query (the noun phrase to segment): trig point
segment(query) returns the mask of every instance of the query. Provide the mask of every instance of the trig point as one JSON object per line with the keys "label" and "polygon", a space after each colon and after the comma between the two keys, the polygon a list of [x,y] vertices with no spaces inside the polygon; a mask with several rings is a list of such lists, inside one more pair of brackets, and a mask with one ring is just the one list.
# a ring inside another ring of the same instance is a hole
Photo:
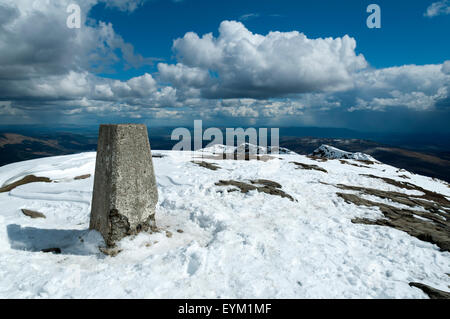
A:
{"label": "trig point", "polygon": [[147,129],[145,125],[127,124],[119,125],[101,125],[99,131],[98,145],[96,163],[92,204],[90,222],[90,229],[94,229],[100,232],[108,246],[112,246],[123,237],[144,231],[156,229],[155,216],[155,208],[158,200],[158,196]]}

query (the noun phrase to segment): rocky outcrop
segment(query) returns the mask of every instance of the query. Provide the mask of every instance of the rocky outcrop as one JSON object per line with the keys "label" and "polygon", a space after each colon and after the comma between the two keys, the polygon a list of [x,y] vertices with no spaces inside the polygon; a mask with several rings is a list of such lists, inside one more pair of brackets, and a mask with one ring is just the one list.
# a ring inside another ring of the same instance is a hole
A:
{"label": "rocky outcrop", "polygon": [[211,163],[203,161],[193,161],[191,162],[201,167],[211,170],[215,171],[219,169],[221,167],[214,163]]}
{"label": "rocky outcrop", "polygon": [[23,178],[17,181],[7,185],[0,188],[0,193],[8,192],[19,186],[31,183],[39,182],[43,182],[48,183],[52,182],[50,178],[44,177],[39,177],[32,175],[28,175]]}
{"label": "rocky outcrop", "polygon": [[295,201],[293,197],[281,190],[282,186],[278,183],[272,181],[259,179],[260,180],[254,180],[250,181],[251,184],[246,183],[232,180],[225,181],[221,180],[214,185],[219,186],[234,186],[243,193],[247,193],[254,190],[271,195],[278,196],[283,198],[287,198],[292,201]]}
{"label": "rocky outcrop", "polygon": [[325,169],[316,165],[312,164],[306,164],[298,162],[290,162],[292,163],[296,165],[297,165],[297,169],[315,170],[327,173],[329,172]]}
{"label": "rocky outcrop", "polygon": [[24,215],[29,217],[33,219],[42,218],[46,218],[46,216],[42,213],[36,211],[25,209],[23,209],[21,210]]}
{"label": "rocky outcrop", "polygon": [[420,289],[432,299],[450,299],[450,293],[448,292],[442,291],[421,283],[412,282],[409,284],[411,287],[415,287]]}
{"label": "rocky outcrop", "polygon": [[[354,223],[372,225],[388,226],[405,232],[421,240],[435,244],[443,251],[450,251],[450,202],[443,195],[429,191],[418,186],[412,184],[374,176],[374,178],[379,178],[384,180],[391,185],[396,185],[411,190],[417,190],[423,193],[423,195],[413,195],[402,193],[355,186],[341,185],[335,185],[340,189],[345,190],[356,191],[361,194],[375,196],[381,199],[386,199],[392,202],[410,207],[412,209],[402,208],[373,200],[366,199],[357,194],[343,193],[336,194],[347,202],[358,206],[375,207],[379,208],[385,218],[375,220],[364,218],[356,218],[351,221]],[[416,207],[421,207],[425,210],[417,210]]]}
{"label": "rocky outcrop", "polygon": [[358,153],[360,152],[355,153],[347,152],[331,146],[327,145],[322,145],[313,152],[310,156],[314,157],[332,159],[342,159],[355,160],[363,162],[366,164],[373,164],[379,162],[371,156],[363,153]]}

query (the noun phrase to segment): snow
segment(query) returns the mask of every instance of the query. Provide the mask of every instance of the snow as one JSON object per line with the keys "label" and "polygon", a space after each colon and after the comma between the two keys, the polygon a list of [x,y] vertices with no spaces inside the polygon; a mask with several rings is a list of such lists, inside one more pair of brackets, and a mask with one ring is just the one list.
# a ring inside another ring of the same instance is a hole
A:
{"label": "snow", "polygon": [[[337,189],[331,184],[344,184],[404,192],[409,191],[358,174],[369,174],[393,178],[397,177],[397,168],[379,163],[366,168],[342,164],[337,160],[318,162],[301,155],[277,155],[281,160],[261,161],[205,160],[216,164],[222,168],[214,172],[190,162],[204,155],[204,150],[196,152],[156,151],[165,157],[153,159],[159,192],[156,220],[161,232],[126,238],[119,243],[120,253],[115,257],[106,256],[97,249],[104,243],[98,232],[88,230],[93,178],[74,180],[77,175],[94,174],[95,152],[33,160],[0,167],[0,185],[8,184],[30,174],[51,178],[54,183],[34,183],[20,186],[10,192],[0,195],[0,298],[428,298],[421,290],[408,286],[411,281],[421,282],[442,290],[449,290],[450,254],[439,250],[436,245],[421,241],[402,232],[388,227],[357,225],[350,222],[353,217],[380,218],[378,209],[347,204],[336,195]],[[217,181],[231,179],[241,181],[268,179],[278,182],[296,201],[253,191],[246,194],[226,191],[226,187],[214,186]],[[411,174],[408,181],[450,197],[450,188],[444,183],[427,177]],[[31,219],[20,212],[23,207],[46,214],[46,219]],[[329,172],[298,169],[291,161],[321,166]],[[61,247],[62,255],[41,253],[42,248]],[[173,234],[171,238],[166,236],[166,230]]]}
{"label": "snow", "polygon": [[327,145],[322,145],[311,154],[315,156],[331,159],[349,159],[358,160],[378,162],[372,156],[362,153],[358,152],[354,153],[344,151],[334,147]]}
{"label": "snow", "polygon": [[199,151],[199,152],[215,154],[226,154],[230,153],[231,154],[235,152],[236,151],[236,147],[234,146],[230,146],[219,144],[215,144],[211,146],[209,146],[200,150]]}
{"label": "snow", "polygon": [[199,150],[199,152],[205,153],[218,154],[229,154],[240,153],[238,154],[246,153],[253,154],[251,155],[258,154],[268,154],[272,153],[292,155],[298,154],[286,148],[280,147],[271,147],[273,146],[264,147],[248,143],[244,143],[236,147],[236,146],[217,144],[215,144]]}

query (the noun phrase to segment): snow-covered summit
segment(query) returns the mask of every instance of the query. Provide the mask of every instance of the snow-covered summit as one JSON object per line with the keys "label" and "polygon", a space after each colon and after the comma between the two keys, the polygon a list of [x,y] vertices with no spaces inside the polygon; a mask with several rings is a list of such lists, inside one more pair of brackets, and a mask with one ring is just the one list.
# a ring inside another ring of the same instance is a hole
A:
{"label": "snow-covered summit", "polygon": [[314,151],[311,155],[317,157],[331,159],[348,159],[364,161],[379,162],[370,155],[358,152],[354,153],[344,151],[329,145],[322,145]]}
{"label": "snow-covered summit", "polygon": [[[105,244],[98,232],[89,230],[89,221],[96,153],[87,153],[27,161],[0,167],[0,298],[428,298],[422,290],[409,286],[413,281],[448,292],[450,262],[444,216],[449,214],[450,186],[444,182],[398,170],[394,167],[378,163],[355,166],[346,161],[332,160],[323,161],[302,155],[278,155],[270,160],[221,160],[219,156],[208,157],[196,152],[158,151],[159,156],[153,159],[159,195],[155,216],[159,232],[128,237],[118,243],[119,254],[114,257],[105,255],[99,248]],[[20,185],[19,181],[32,175],[42,181]],[[40,219],[38,214],[23,213],[22,209],[39,212],[46,217]],[[41,252],[48,249],[59,254]]]}

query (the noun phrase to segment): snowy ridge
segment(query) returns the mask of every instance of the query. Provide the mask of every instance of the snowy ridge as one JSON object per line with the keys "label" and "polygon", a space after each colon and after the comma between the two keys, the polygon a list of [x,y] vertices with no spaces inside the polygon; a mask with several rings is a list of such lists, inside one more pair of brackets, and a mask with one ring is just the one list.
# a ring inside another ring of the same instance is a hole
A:
{"label": "snowy ridge", "polygon": [[363,153],[358,152],[354,153],[344,151],[334,147],[327,145],[322,145],[314,151],[311,155],[317,157],[331,159],[350,159],[355,160],[366,161],[379,162],[371,156]]}
{"label": "snowy ridge", "polygon": [[[120,253],[114,257],[104,255],[98,247],[105,244],[98,232],[89,230],[89,219],[95,163],[95,152],[39,159],[0,167],[0,186],[31,174],[48,177],[57,182],[25,184],[0,195],[0,298],[428,298],[420,289],[409,287],[414,280],[448,292],[450,253],[429,242],[425,242],[393,228],[352,223],[353,218],[383,219],[383,215],[378,208],[348,204],[337,192],[356,193],[339,189],[335,185],[343,184],[416,195],[422,192],[400,188],[368,176],[368,174],[403,181],[397,168],[382,164],[366,165],[358,167],[342,163],[338,160],[319,161],[300,155],[280,155],[270,161],[207,160],[221,168],[214,171],[193,163],[199,154],[190,152],[157,151],[165,157],[153,159],[159,194],[156,219],[160,232],[129,237],[119,243]],[[292,196],[293,200],[254,190],[242,194],[234,188],[215,185],[221,181],[233,180],[252,185],[252,181],[271,180],[282,191]],[[402,172],[408,182],[450,198],[449,185],[423,176]],[[21,212],[23,208],[42,212],[47,218],[32,219]],[[42,253],[42,249],[60,247],[62,254]],[[74,176],[92,174],[88,179],[75,180]],[[71,282],[74,275],[79,275],[79,285]],[[304,169],[294,163],[301,163],[313,169]],[[406,208],[384,199],[384,203]]]}
{"label": "snowy ridge", "polygon": [[258,154],[271,154],[273,153],[291,155],[295,155],[298,154],[286,148],[280,147],[270,147],[272,146],[264,147],[255,145],[248,143],[243,143],[237,147],[235,146],[229,146],[220,144],[216,144],[212,146],[204,148],[198,151],[205,153],[218,154],[233,154],[237,153]]}
{"label": "snowy ridge", "polygon": [[216,144],[212,146],[211,146],[198,150],[198,151],[203,153],[220,154],[231,154],[235,152],[236,148],[235,146],[229,146],[220,144]]}

